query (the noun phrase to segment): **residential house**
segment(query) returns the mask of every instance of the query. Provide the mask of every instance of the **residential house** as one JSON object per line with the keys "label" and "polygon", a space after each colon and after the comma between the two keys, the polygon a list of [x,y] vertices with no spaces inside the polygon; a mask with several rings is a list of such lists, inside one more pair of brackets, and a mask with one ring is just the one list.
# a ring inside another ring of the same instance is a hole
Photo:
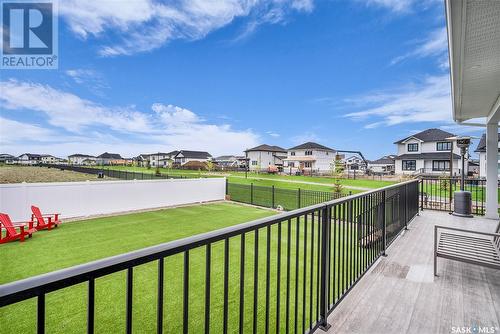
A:
{"label": "residential house", "polygon": [[157,153],[152,153],[148,155],[149,157],[149,163],[151,167],[155,167],[167,168],[172,165],[175,159],[175,156],[180,152],[176,150],[166,153],[159,152]]}
{"label": "residential house", "polygon": [[239,162],[236,156],[231,155],[228,155],[224,156],[220,156],[213,159],[214,163],[221,168],[229,167],[231,168],[235,168],[239,167]]}
{"label": "residential house", "polygon": [[287,150],[278,146],[263,144],[256,147],[248,149],[245,152],[247,160],[249,164],[249,169],[252,171],[262,171],[272,169],[283,170],[283,161],[287,156]]}
{"label": "residential house", "polygon": [[389,156],[384,156],[376,160],[370,161],[368,163],[368,168],[370,172],[378,174],[394,174],[395,170],[395,155],[387,155]]}
{"label": "residential house", "polygon": [[17,162],[17,158],[15,156],[8,154],[0,154],[0,163],[11,164]]}
{"label": "residential house", "polygon": [[141,154],[134,158],[133,159],[133,160],[137,166],[142,167],[146,167],[149,165],[150,161],[150,154]]}
{"label": "residential house", "polygon": [[208,161],[212,160],[212,156],[207,152],[203,151],[198,151],[180,150],[174,157],[174,163],[177,165],[182,166],[187,163],[191,161],[205,162]]}
{"label": "residential house", "polygon": [[[407,137],[395,142],[397,146],[398,154],[395,159],[395,174],[429,174],[434,175],[446,173],[450,174],[450,167],[454,175],[459,175],[461,171],[461,157],[457,153],[461,152],[456,143],[456,141],[450,138],[456,136],[453,134],[440,129],[432,128]],[[449,165],[452,160],[452,166]],[[467,171],[467,163],[465,168]]]}
{"label": "residential house", "polygon": [[68,160],[69,164],[76,165],[92,165],[96,164],[96,159],[98,159],[94,156],[83,154],[73,154],[68,156]]}
{"label": "residential house", "polygon": [[106,165],[117,164],[117,162],[120,162],[125,161],[121,156],[120,154],[106,152],[96,157],[96,164],[99,165]]}
{"label": "residential house", "polygon": [[307,142],[305,143],[288,149],[284,168],[286,172],[293,174],[298,172],[303,173],[327,173],[331,171],[332,165],[335,161],[336,154],[335,150],[317,143],[311,142]]}
{"label": "residential house", "polygon": [[46,154],[42,154],[44,155],[41,155],[41,162],[45,164],[57,164],[63,162],[64,160],[60,158],[50,155]]}
{"label": "residential house", "polygon": [[[483,134],[477,147],[474,151],[479,154],[479,176],[485,178],[486,176],[486,158],[487,154],[486,149],[486,134]],[[500,153],[500,132],[498,135],[498,149],[499,147],[497,154],[498,156],[497,161],[498,159],[498,174],[500,177],[500,154],[498,154],[499,151]]]}
{"label": "residential house", "polygon": [[349,171],[350,170],[360,170],[364,171],[367,167],[365,162],[361,157],[357,156],[351,156],[345,159],[344,158],[345,170]]}
{"label": "residential house", "polygon": [[37,154],[26,153],[21,155],[20,155],[17,160],[19,164],[28,165],[32,165],[41,163],[41,155]]}

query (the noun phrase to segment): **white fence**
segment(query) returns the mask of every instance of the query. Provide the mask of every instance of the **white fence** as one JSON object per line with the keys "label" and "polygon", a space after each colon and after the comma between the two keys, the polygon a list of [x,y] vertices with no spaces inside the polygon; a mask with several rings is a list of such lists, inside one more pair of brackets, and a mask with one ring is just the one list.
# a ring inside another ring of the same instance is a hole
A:
{"label": "white fence", "polygon": [[31,205],[39,206],[43,213],[61,213],[63,219],[68,218],[146,209],[219,200],[225,199],[225,178],[202,178],[198,179],[178,179],[156,180],[64,182],[58,183],[36,183],[0,184],[0,212],[9,214],[13,221],[22,221],[29,220],[31,216]]}

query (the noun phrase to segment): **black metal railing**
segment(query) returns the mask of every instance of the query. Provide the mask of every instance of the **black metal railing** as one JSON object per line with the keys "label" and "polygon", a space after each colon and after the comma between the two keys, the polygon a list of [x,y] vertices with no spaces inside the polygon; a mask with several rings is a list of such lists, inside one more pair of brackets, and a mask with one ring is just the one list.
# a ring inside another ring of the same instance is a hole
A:
{"label": "black metal railing", "polygon": [[[460,190],[460,178],[438,177],[433,178],[421,178],[419,192],[421,209],[428,209],[453,212],[454,208],[453,192]],[[475,215],[484,215],[485,211],[486,179],[465,179],[464,190],[471,192],[472,198],[472,213]]]}
{"label": "black metal railing", "polygon": [[62,170],[66,170],[94,175],[102,174],[102,175],[107,177],[120,179],[127,180],[146,180],[169,179],[177,179],[188,178],[188,176],[182,175],[178,175],[166,173],[155,174],[154,172],[137,172],[124,170],[120,170],[111,168],[105,166],[99,167],[100,166],[90,167],[73,165],[61,164],[39,164],[40,167],[56,168]]}
{"label": "black metal railing", "polygon": [[272,186],[260,186],[232,183],[227,181],[226,188],[226,194],[230,200],[243,203],[271,208],[275,208],[280,207],[288,211],[330,201],[350,195],[352,193],[322,191],[299,189],[285,189]]}
{"label": "black metal railing", "polygon": [[[418,213],[418,180],[403,183],[343,198],[207,233],[194,236],[6,284],[0,286],[0,311],[5,315],[9,305],[33,298],[37,301],[32,313],[36,312],[36,320],[31,325],[40,333],[46,332],[46,312],[57,312],[56,324],[64,319],[68,327],[68,317],[73,316],[80,329],[86,326],[88,334],[96,330],[107,332],[120,330],[109,325],[113,320],[97,322],[96,305],[99,300],[96,292],[105,293],[97,288],[107,282],[101,279],[122,271],[126,273],[117,277],[126,284],[116,282],[116,288],[123,287],[123,300],[107,300],[106,308],[123,309],[122,326],[125,332],[140,331],[161,333],[165,331],[171,332],[258,333],[278,332],[311,333],[319,327],[328,328],[327,317],[379,257],[385,254],[387,247]],[[86,319],[75,316],[75,311],[53,303],[64,303],[66,298],[51,298],[56,291],[73,288],[83,293],[81,283],[86,284],[86,297],[79,295],[87,314]],[[144,291],[133,281],[142,279],[157,281],[156,291]],[[138,299],[143,293],[148,295],[143,306]],[[145,278],[141,269],[147,269],[149,277]],[[176,316],[166,312],[167,308],[175,311]],[[145,320],[150,309],[151,320]]]}

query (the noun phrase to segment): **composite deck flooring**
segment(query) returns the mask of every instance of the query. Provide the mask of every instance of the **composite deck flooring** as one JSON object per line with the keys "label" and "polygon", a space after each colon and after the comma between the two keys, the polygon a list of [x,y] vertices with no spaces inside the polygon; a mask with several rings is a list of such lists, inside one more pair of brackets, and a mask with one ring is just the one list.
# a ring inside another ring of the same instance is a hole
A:
{"label": "composite deck flooring", "polygon": [[328,320],[331,326],[327,333],[458,333],[457,330],[469,330],[473,333],[500,333],[500,270],[496,270],[440,258],[438,260],[438,277],[433,277],[433,262],[434,224],[489,232],[493,232],[499,222],[482,218],[459,218],[444,212],[425,210],[413,221],[409,227],[391,246],[387,252],[388,256],[381,258],[359,282],[331,314]]}

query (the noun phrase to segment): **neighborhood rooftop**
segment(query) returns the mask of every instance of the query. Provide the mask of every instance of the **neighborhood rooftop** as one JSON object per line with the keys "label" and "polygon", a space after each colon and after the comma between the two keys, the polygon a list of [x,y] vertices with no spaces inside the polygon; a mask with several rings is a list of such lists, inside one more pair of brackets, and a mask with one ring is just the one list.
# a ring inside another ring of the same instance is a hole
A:
{"label": "neighborhood rooftop", "polygon": [[[475,152],[486,152],[486,134],[483,134],[481,138],[479,143],[478,144],[476,150],[475,148]],[[500,132],[498,135],[498,140],[500,143]]]}
{"label": "neighborhood rooftop", "polygon": [[264,144],[248,149],[244,152],[257,151],[264,151],[273,152],[286,153],[287,150],[281,147],[271,145]]}
{"label": "neighborhood rooftop", "polygon": [[182,150],[178,152],[176,156],[177,157],[180,155],[185,158],[198,159],[204,159],[212,156],[211,155],[211,154],[207,152],[203,151],[196,151]]}
{"label": "neighborhood rooftop", "polygon": [[431,128],[415,134],[409,136],[405,138],[395,142],[395,144],[397,144],[402,143],[411,138],[415,138],[424,142],[431,141],[435,141],[446,140],[450,137],[454,137],[454,134],[448,132],[440,129],[435,128]]}
{"label": "neighborhood rooftop", "polygon": [[312,142],[307,142],[302,144],[301,144],[291,148],[288,150],[295,150],[308,149],[312,149],[325,150],[334,151],[334,150],[330,148],[320,144]]}

